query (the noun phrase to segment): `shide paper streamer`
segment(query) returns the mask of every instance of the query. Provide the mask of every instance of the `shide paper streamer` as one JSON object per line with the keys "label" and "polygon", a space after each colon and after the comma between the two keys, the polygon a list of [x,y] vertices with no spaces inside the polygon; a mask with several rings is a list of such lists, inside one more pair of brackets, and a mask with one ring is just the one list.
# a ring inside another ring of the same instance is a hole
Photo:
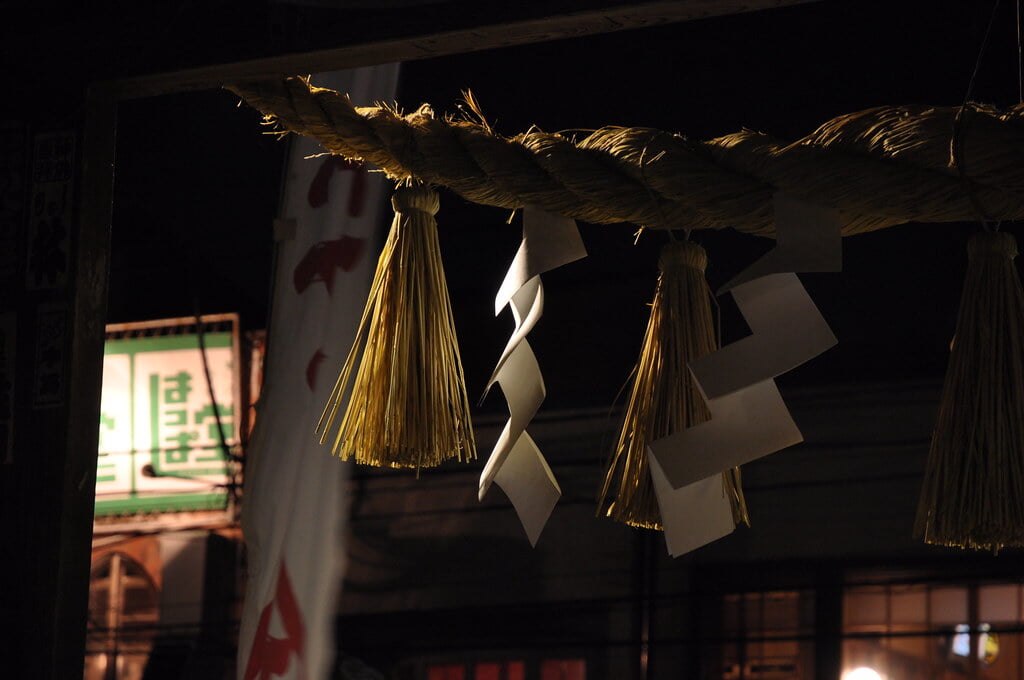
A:
{"label": "shide paper streamer", "polygon": [[775,385],[774,378],[812,359],[838,342],[794,272],[841,271],[841,217],[836,211],[815,206],[778,193],[773,198],[778,245],[718,292],[730,291],[753,334],[691,362],[690,367],[712,414],[708,421],[656,441],[647,449],[669,553],[676,557],[731,533],[735,527],[722,486],[720,473],[804,440]]}
{"label": "shide paper streamer", "polygon": [[485,389],[484,398],[495,383],[500,384],[509,408],[510,416],[484,468],[479,485],[479,499],[483,499],[492,483],[497,483],[507,495],[517,513],[531,544],[535,545],[561,493],[559,486],[542,454],[525,429],[546,397],[545,385],[535,356],[526,338],[543,313],[543,287],[540,274],[582,258],[587,254],[574,220],[558,216],[527,206],[523,211],[523,241],[494,300],[496,316],[507,304],[512,309],[515,328]]}

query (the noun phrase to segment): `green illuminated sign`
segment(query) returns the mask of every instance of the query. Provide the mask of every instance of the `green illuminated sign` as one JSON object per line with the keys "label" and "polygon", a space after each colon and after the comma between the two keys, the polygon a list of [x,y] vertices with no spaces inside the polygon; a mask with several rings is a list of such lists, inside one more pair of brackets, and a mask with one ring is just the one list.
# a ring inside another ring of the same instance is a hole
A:
{"label": "green illuminated sign", "polygon": [[217,407],[213,406],[196,335],[191,334],[107,340],[105,351],[96,493],[96,516],[222,509],[226,507],[229,457],[221,443],[217,415],[225,443],[231,448],[237,441],[235,430],[237,369],[231,332],[204,333],[207,359]]}

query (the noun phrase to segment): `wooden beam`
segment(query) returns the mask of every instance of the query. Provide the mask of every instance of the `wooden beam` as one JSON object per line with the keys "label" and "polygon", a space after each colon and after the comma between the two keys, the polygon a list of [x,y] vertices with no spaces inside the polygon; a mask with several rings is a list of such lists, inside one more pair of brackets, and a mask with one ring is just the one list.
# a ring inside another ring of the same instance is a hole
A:
{"label": "wooden beam", "polygon": [[127,99],[221,87],[227,81],[312,73],[428,58],[556,40],[576,38],[618,31],[653,27],[679,22],[808,3],[819,0],[659,0],[655,1],[576,11],[542,18],[479,26],[468,29],[442,31],[360,44],[344,45],[333,48],[115,80],[101,84],[109,95],[119,99]]}

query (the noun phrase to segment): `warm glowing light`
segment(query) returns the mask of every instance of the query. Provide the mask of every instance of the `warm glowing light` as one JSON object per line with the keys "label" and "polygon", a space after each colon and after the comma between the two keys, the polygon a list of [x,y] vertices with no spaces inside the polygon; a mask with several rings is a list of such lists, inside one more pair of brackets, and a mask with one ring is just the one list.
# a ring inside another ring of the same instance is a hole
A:
{"label": "warm glowing light", "polygon": [[884,680],[882,676],[872,668],[866,667],[859,667],[854,669],[846,671],[842,676],[841,680]]}

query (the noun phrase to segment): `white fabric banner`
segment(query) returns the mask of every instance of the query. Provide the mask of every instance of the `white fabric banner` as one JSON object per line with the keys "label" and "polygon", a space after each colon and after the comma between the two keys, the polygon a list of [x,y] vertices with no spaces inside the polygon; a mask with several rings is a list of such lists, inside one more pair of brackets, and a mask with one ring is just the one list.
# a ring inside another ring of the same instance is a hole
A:
{"label": "white fabric banner", "polygon": [[[365,302],[375,265],[373,253],[390,218],[381,214],[384,194],[389,188],[382,175],[329,156],[308,158],[324,151],[315,141],[294,136],[276,236],[279,240],[267,365],[254,435],[248,455],[241,521],[248,551],[248,584],[239,638],[238,680],[321,680],[329,676],[333,661],[334,639],[333,624],[345,555],[341,539],[347,505],[344,498],[348,464],[332,456],[313,431],[351,345]],[[371,103],[395,99],[398,64],[314,76],[313,83],[349,94],[354,102]]]}

